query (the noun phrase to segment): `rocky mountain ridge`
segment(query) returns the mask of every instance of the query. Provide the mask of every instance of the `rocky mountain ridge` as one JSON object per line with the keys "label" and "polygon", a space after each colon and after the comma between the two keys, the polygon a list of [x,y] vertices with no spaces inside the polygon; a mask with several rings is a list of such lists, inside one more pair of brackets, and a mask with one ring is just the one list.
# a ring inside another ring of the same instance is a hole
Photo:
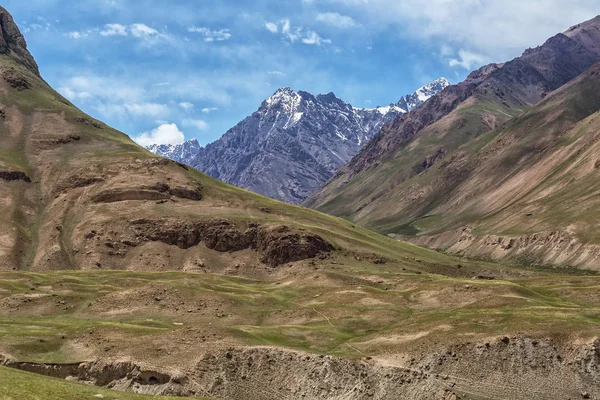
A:
{"label": "rocky mountain ridge", "polygon": [[445,78],[441,78],[400,99],[398,103],[376,108],[356,108],[331,93],[316,96],[304,91],[295,91],[288,87],[280,89],[262,103],[257,111],[224,134],[222,138],[200,149],[196,141],[189,141],[177,146],[154,145],[146,148],[154,153],[192,166],[218,179],[272,198],[295,204],[300,203],[330,178],[336,171],[353,157],[385,124],[390,123],[398,116],[419,106],[450,84]]}
{"label": "rocky mountain ridge", "polygon": [[1,31],[0,40],[0,53],[8,56],[19,63],[23,65],[39,76],[39,71],[37,63],[29,52],[24,38],[10,13],[1,7],[0,8],[0,27]]}
{"label": "rocky mountain ridge", "polygon": [[[570,207],[580,189],[574,189],[558,203],[549,195],[560,188],[577,187],[590,171],[580,170],[577,176],[569,178],[558,169],[554,173],[566,180],[526,201],[535,188],[550,180],[548,168],[555,167],[564,142],[558,141],[561,136],[591,141],[593,131],[583,124],[577,134],[569,131],[599,110],[594,89],[597,84],[597,64],[600,60],[600,16],[549,38],[543,45],[525,51],[521,56],[503,64],[489,64],[470,74],[464,82],[451,86],[416,111],[403,115],[382,129],[370,143],[325,186],[311,196],[305,204],[351,220],[395,237],[409,237],[418,243],[471,256],[506,257],[520,261],[593,266],[597,263],[595,246],[600,243],[589,234],[588,217]],[[569,237],[570,251],[559,256],[559,247],[533,245],[548,232],[557,232],[558,237]],[[515,218],[508,210],[518,213],[523,209],[514,205],[523,200],[521,207],[531,208],[528,214],[544,213],[537,222]],[[499,252],[486,245],[489,237],[502,237],[504,242],[522,243]],[[583,148],[571,155],[583,164]],[[452,233],[465,230],[475,232],[467,240],[464,235]],[[509,178],[530,175],[518,182]],[[580,169],[571,163],[567,170]],[[517,193],[525,197],[518,200]]]}
{"label": "rocky mountain ridge", "polygon": [[155,144],[145,147],[151,152],[159,156],[165,157],[188,165],[202,148],[202,147],[196,138],[188,140],[180,144],[175,145],[169,144]]}

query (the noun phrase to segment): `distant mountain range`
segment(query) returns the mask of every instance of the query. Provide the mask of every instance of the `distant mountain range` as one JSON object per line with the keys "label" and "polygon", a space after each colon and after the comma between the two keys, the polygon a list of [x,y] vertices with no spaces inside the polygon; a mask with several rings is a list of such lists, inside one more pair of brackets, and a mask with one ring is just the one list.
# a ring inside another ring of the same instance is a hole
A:
{"label": "distant mountain range", "polygon": [[180,162],[188,164],[193,160],[202,148],[198,140],[194,138],[178,145],[164,144],[155,144],[145,147],[150,151],[155,154]]}
{"label": "distant mountain range", "polygon": [[304,91],[295,91],[290,88],[281,88],[262,103],[258,110],[225,133],[222,138],[202,148],[195,138],[180,145],[153,145],[146,148],[154,153],[192,166],[220,180],[288,203],[299,204],[331,178],[338,169],[351,160],[372,137],[387,123],[391,122],[400,115],[417,108],[450,84],[445,78],[441,78],[404,97],[395,104],[374,108],[356,108],[340,99],[332,93],[316,96]]}

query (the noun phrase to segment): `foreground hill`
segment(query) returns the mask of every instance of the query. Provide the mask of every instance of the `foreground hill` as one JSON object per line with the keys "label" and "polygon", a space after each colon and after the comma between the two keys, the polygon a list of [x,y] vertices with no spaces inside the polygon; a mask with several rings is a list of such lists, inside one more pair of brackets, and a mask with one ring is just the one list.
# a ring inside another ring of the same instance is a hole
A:
{"label": "foreground hill", "polygon": [[528,50],[520,57],[505,64],[488,65],[473,73],[463,83],[448,88],[416,111],[401,117],[380,132],[373,141],[323,188],[311,197],[306,204],[329,213],[342,216],[383,233],[409,237],[421,244],[469,256],[498,258],[518,262],[580,266],[597,268],[600,264],[600,241],[593,229],[599,222],[590,210],[594,208],[597,173],[594,144],[596,140],[595,118],[600,107],[597,94],[600,39],[600,17],[553,37],[540,47]]}
{"label": "foreground hill", "polygon": [[[87,386],[80,383],[146,395],[173,395],[230,399],[428,399],[437,398],[510,399],[591,398],[600,396],[599,279],[595,274],[572,269],[528,269],[460,259],[381,236],[340,219],[279,202],[221,183],[195,170],[154,155],[134,144],[124,135],[80,112],[42,80],[9,13],[0,8],[1,43],[0,70],[0,349],[0,366],[0,398],[38,399],[141,398]],[[63,378],[63,383],[46,377]]]}

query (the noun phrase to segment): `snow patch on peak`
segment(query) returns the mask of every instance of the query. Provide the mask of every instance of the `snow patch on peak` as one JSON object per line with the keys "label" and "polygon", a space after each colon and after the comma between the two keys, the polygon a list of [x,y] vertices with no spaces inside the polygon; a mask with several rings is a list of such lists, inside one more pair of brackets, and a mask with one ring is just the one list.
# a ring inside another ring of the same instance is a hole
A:
{"label": "snow patch on peak", "polygon": [[418,96],[421,101],[426,101],[430,98],[444,89],[450,85],[449,81],[445,78],[441,77],[443,78],[439,78],[431,83],[423,86],[415,92]]}
{"label": "snow patch on peak", "polygon": [[194,138],[178,145],[166,144],[154,144],[146,147],[146,149],[155,154],[164,157],[186,164],[190,164],[193,159],[202,148],[197,139]]}
{"label": "snow patch on peak", "polygon": [[269,106],[276,104],[288,104],[295,101],[299,102],[302,99],[299,93],[298,93],[289,87],[285,87],[277,90],[272,96],[265,100],[266,105]]}
{"label": "snow patch on peak", "polygon": [[405,113],[407,112],[403,109],[395,105],[388,105],[390,106],[381,107],[377,107],[377,109],[375,109],[383,115],[386,115],[391,112],[401,113]]}
{"label": "snow patch on peak", "polygon": [[440,77],[428,85],[425,86],[433,86],[440,85],[444,87],[444,88],[450,86],[450,82],[444,77]]}
{"label": "snow patch on peak", "polygon": [[417,108],[428,100],[442,91],[447,87],[450,86],[450,82],[445,78],[442,77],[418,89],[412,94],[402,97],[396,105],[408,111],[411,111]]}
{"label": "snow patch on peak", "polygon": [[375,108],[361,108],[353,107],[353,110],[357,111],[370,112],[377,112],[384,116],[392,112],[401,114],[406,113],[406,110],[393,104],[388,105],[390,106],[379,106]]}

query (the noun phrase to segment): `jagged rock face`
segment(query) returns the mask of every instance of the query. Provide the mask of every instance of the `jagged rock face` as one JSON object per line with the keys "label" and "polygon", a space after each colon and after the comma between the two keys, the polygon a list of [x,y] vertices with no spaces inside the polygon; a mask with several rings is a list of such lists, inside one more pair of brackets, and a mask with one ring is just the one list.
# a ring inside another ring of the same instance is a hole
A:
{"label": "jagged rock face", "polygon": [[334,250],[333,246],[318,235],[284,225],[265,226],[252,222],[245,224],[236,224],[224,218],[216,218],[208,220],[174,219],[149,219],[143,218],[130,221],[123,230],[122,237],[118,240],[106,238],[98,231],[102,228],[94,226],[85,236],[86,241],[93,239],[102,241],[105,245],[98,247],[108,255],[124,258],[131,250],[150,242],[159,242],[185,250],[195,247],[201,243],[209,249],[220,253],[235,252],[249,249],[255,250],[261,262],[271,267],[275,267],[292,262],[314,258],[318,256],[325,257]]}
{"label": "jagged rock face", "polygon": [[39,72],[37,64],[34,59],[28,51],[25,39],[19,30],[11,15],[7,10],[0,6],[0,26],[2,33],[0,37],[0,54],[4,54],[8,55],[34,72],[39,76]]}
{"label": "jagged rock face", "polygon": [[299,203],[328,179],[361,148],[384,123],[389,122],[403,111],[395,107],[372,109],[357,109],[337,98],[333,93],[315,96],[306,92],[296,92],[288,88],[279,90],[262,104],[258,111],[227,132],[221,139],[201,150],[191,165],[216,178],[270,197],[292,203]]}
{"label": "jagged rock face", "polygon": [[307,92],[283,88],[267,99],[255,113],[230,130],[220,139],[202,149],[196,141],[190,141],[178,146],[153,145],[147,148],[152,152],[190,165],[214,177],[243,188],[280,200],[295,204],[299,204],[324,183],[362,148],[384,124],[392,122],[396,117],[419,106],[450,84],[444,77],[403,98],[395,105],[373,108],[356,108],[336,97],[333,93],[315,96]]}
{"label": "jagged rock face", "polygon": [[189,165],[197,155],[202,148],[197,139],[192,139],[178,145],[164,145],[155,144],[147,147],[148,150],[157,155],[171,159]]}

